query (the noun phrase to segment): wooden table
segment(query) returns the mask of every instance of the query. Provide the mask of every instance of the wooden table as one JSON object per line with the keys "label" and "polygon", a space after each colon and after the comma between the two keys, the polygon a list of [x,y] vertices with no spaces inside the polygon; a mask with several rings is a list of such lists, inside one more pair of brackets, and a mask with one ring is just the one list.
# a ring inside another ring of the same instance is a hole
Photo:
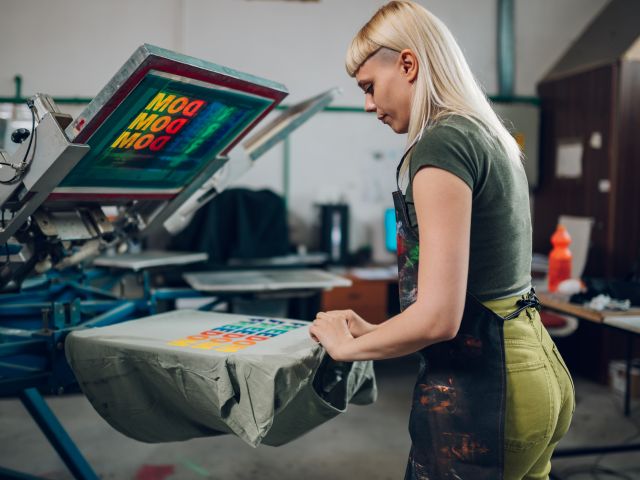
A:
{"label": "wooden table", "polygon": [[609,317],[640,317],[640,308],[634,308],[626,311],[610,310],[599,311],[578,304],[570,303],[564,296],[546,292],[536,291],[536,294],[544,307],[563,313],[575,316],[581,319],[587,320],[596,323],[605,323],[605,319]]}

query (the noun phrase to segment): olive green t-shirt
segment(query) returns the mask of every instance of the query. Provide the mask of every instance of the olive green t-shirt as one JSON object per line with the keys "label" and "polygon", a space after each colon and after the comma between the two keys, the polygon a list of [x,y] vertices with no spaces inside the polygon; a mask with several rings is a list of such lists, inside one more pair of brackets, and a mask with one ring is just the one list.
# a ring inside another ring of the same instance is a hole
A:
{"label": "olive green t-shirt", "polygon": [[426,130],[413,149],[410,160],[410,181],[405,195],[412,227],[417,230],[417,223],[412,186],[415,175],[422,167],[435,167],[443,169],[462,179],[472,189],[472,209],[470,243],[470,257],[467,290],[482,301],[515,295],[528,289],[531,283],[532,233],[527,179],[522,163],[510,160],[499,145],[484,128],[469,119],[459,116],[449,116]]}

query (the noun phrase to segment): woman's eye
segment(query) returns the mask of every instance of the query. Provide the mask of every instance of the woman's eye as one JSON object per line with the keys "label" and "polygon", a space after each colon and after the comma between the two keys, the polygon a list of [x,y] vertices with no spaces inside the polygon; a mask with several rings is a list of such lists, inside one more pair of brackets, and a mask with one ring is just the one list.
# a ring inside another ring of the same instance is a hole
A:
{"label": "woman's eye", "polygon": [[366,94],[373,94],[373,84],[368,84],[365,89],[364,92]]}

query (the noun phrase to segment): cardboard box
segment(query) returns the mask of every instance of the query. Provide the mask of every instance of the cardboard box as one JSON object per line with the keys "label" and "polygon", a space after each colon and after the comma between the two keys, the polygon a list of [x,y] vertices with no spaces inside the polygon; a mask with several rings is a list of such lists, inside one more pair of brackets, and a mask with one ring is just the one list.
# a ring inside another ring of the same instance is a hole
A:
{"label": "cardboard box", "polygon": [[[626,380],[626,362],[622,360],[614,360],[609,363],[609,385],[616,394],[624,395]],[[631,371],[631,398],[640,398],[640,359],[633,359]]]}

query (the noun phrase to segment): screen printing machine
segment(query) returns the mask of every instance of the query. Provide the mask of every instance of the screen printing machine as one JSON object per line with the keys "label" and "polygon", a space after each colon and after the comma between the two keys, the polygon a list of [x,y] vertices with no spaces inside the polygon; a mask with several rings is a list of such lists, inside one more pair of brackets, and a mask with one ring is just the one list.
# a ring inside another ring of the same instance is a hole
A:
{"label": "screen printing machine", "polygon": [[[164,230],[174,234],[186,225],[194,212],[251,167],[259,157],[332,101],[337,93],[335,88],[284,111],[237,148],[233,148],[288,95],[283,85],[201,60],[143,44],[76,119],[60,112],[51,97],[40,93],[27,102],[32,114],[32,129],[14,134],[20,145],[12,156],[0,151],[0,396],[18,396],[76,478],[98,478],[46,404],[42,394],[82,391],[102,417],[122,433],[142,441],[159,442],[233,433],[252,446],[284,444],[346,409],[347,402],[370,403],[376,398],[375,378],[370,362],[335,363],[309,337],[305,322],[278,318],[236,315],[211,311],[179,310],[156,313],[160,300],[205,296],[230,290],[323,289],[347,285],[349,281],[323,271],[308,269],[248,272],[185,272],[184,278],[191,288],[154,288],[147,271],[169,266],[184,266],[206,259],[206,254],[195,252],[130,251],[132,247]],[[114,287],[133,270],[143,279],[142,295],[132,298]],[[0,468],[2,478],[25,478],[23,474]]]}

